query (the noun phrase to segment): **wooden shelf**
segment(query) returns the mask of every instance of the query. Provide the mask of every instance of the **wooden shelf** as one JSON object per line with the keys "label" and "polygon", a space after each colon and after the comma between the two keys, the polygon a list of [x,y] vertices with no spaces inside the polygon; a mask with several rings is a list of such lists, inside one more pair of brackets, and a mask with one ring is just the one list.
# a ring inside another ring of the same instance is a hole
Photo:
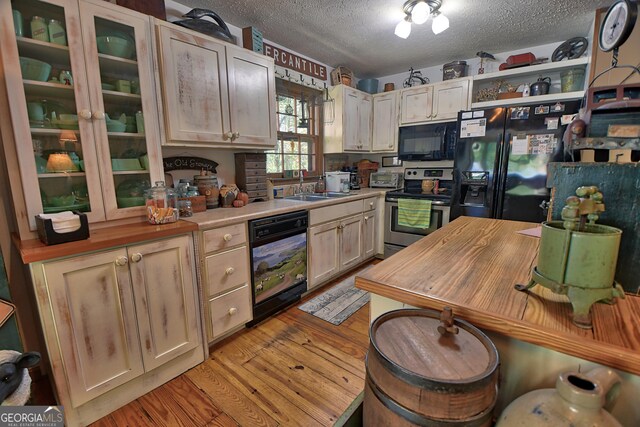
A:
{"label": "wooden shelf", "polygon": [[116,139],[145,139],[146,135],[143,133],[139,133],[117,132],[107,132],[108,137],[111,139],[111,138]]}
{"label": "wooden shelf", "polygon": [[79,135],[79,130],[68,130],[56,128],[33,128],[33,126],[30,130],[32,135],[41,136],[59,136],[63,132],[67,133],[70,132],[74,133],[75,135]]}
{"label": "wooden shelf", "polygon": [[142,170],[122,171],[114,171],[111,173],[115,176],[116,175],[138,175],[143,174],[148,175],[149,173],[149,171],[145,169],[140,169]]}
{"label": "wooden shelf", "polygon": [[38,174],[38,178],[56,178],[77,177],[82,177],[86,176],[85,172],[59,172],[57,173],[44,173]]}
{"label": "wooden shelf", "polygon": [[53,83],[29,80],[23,80],[26,95],[41,96],[51,98],[55,98],[74,99],[74,86],[65,85],[57,83]]}
{"label": "wooden shelf", "polygon": [[108,90],[102,90],[103,96],[105,102],[118,103],[129,100],[141,102],[141,95]]}
{"label": "wooden shelf", "polygon": [[494,80],[505,79],[514,76],[518,76],[538,74],[552,71],[555,72],[576,68],[585,68],[589,61],[589,56],[577,59],[564,61],[552,62],[536,65],[522,67],[473,76],[473,81]]}
{"label": "wooden shelf", "polygon": [[69,49],[68,46],[64,46],[48,42],[40,41],[25,37],[16,37],[19,52],[20,56],[33,58],[50,64],[63,65],[70,67]]}
{"label": "wooden shelf", "polygon": [[136,60],[126,59],[110,55],[99,53],[98,56],[100,69],[103,74],[107,74],[111,76],[118,76],[127,77],[130,79],[133,77],[138,78],[138,64]]}
{"label": "wooden shelf", "polygon": [[556,93],[544,95],[524,97],[514,98],[499,100],[471,103],[471,109],[478,109],[512,105],[535,104],[540,104],[570,100],[579,99],[584,96],[584,91],[576,91],[574,92]]}

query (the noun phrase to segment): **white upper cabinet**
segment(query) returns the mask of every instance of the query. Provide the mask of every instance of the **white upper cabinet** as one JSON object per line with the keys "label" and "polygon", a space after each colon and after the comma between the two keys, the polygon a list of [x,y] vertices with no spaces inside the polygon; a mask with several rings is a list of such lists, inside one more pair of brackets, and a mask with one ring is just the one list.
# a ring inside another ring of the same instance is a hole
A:
{"label": "white upper cabinet", "polygon": [[372,151],[377,152],[389,151],[393,152],[397,150],[398,136],[398,116],[399,112],[398,105],[398,91],[391,92],[373,95],[373,119],[372,142]]}
{"label": "white upper cabinet", "polygon": [[187,29],[179,28],[155,19],[158,44],[158,63],[166,139],[165,145],[226,147],[269,148],[274,146],[277,138],[274,64],[272,59],[215,39]]}
{"label": "white upper cabinet", "polygon": [[469,108],[470,102],[469,92],[470,78],[460,78],[430,85],[424,85],[412,88],[403,89],[401,92],[401,125],[414,124],[435,121],[443,121],[456,120],[458,112]]}
{"label": "white upper cabinet", "polygon": [[329,107],[334,109],[331,114],[324,112],[334,119],[324,125],[324,153],[361,152],[369,152],[371,148],[372,98],[370,94],[342,85],[336,85],[330,91],[330,96],[334,99],[334,103]]}

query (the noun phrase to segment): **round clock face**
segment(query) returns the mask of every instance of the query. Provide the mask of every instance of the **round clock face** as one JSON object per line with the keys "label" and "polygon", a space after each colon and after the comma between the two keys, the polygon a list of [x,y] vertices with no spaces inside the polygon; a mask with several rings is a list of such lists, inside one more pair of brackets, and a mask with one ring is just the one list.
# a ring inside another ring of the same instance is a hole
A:
{"label": "round clock face", "polygon": [[618,47],[624,43],[631,33],[637,17],[637,4],[629,0],[620,0],[611,6],[607,12],[600,27],[599,39],[600,49],[606,52]]}

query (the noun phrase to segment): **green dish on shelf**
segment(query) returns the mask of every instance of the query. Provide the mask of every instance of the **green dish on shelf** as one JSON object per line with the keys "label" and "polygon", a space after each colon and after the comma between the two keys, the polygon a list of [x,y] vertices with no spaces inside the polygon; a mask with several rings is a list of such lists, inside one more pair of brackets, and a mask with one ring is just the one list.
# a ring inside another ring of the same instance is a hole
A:
{"label": "green dish on shelf", "polygon": [[102,83],[101,86],[103,90],[115,91],[115,85],[107,83]]}
{"label": "green dish on shelf", "polygon": [[62,206],[43,206],[43,213],[56,213],[65,211],[72,210],[86,211],[88,207],[88,203],[77,203],[72,205]]}
{"label": "green dish on shelf", "polygon": [[131,207],[144,206],[145,204],[146,198],[142,196],[139,196],[135,197],[117,197],[117,204],[119,208],[127,208]]}
{"label": "green dish on shelf", "polygon": [[37,81],[46,82],[48,79],[52,69],[51,65],[42,61],[31,58],[25,57],[19,57],[19,60],[23,79],[28,80],[33,80]]}
{"label": "green dish on shelf", "polygon": [[112,167],[112,171],[132,171],[143,170],[143,169],[138,158],[126,158],[122,159],[111,159]]}
{"label": "green dish on shelf", "polygon": [[116,36],[97,36],[97,46],[99,53],[105,54],[127,59],[131,58],[134,52],[135,45],[130,39]]}

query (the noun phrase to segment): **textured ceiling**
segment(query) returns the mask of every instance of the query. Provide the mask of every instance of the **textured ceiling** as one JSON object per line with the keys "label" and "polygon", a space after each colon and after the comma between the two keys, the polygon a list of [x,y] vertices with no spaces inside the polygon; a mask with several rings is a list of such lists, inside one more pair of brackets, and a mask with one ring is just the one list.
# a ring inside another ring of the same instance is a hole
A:
{"label": "textured ceiling", "polygon": [[414,24],[409,39],[401,39],[394,35],[394,28],[404,15],[402,11],[403,0],[233,0],[178,0],[185,5],[213,10],[226,22],[241,28],[251,26],[258,28],[265,38],[331,66],[343,65],[349,67],[359,77],[379,77],[406,71],[408,67],[421,68],[438,65],[454,60],[474,57],[478,50],[496,53],[565,40],[572,37],[588,35],[597,8],[610,6],[614,0],[444,0],[441,10],[450,20],[450,28],[436,37],[431,30],[431,20],[420,26]]}

